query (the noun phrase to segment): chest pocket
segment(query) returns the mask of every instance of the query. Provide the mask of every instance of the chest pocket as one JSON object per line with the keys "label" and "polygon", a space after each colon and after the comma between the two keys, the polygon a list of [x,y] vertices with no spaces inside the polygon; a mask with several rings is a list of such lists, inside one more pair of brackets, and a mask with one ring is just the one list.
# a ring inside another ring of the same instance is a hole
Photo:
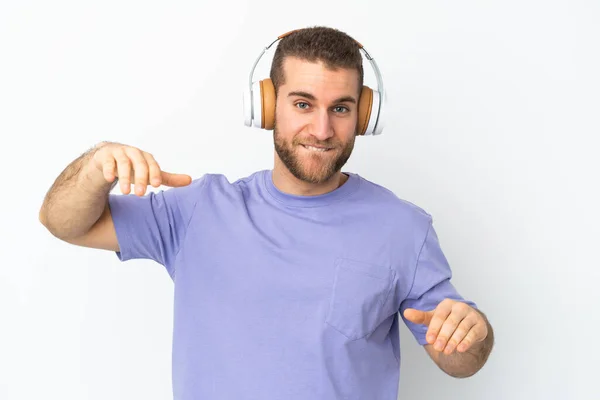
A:
{"label": "chest pocket", "polygon": [[381,322],[387,318],[386,306],[389,299],[395,275],[393,270],[386,267],[344,258],[338,258],[335,265],[335,273],[328,312],[327,311],[326,323],[350,339],[355,340],[362,338],[373,332]]}

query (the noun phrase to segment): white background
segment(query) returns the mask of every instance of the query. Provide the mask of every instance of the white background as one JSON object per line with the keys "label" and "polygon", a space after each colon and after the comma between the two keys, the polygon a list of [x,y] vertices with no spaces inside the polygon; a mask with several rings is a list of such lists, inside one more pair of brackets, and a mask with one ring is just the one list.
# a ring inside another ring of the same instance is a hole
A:
{"label": "white background", "polygon": [[[402,325],[400,399],[600,399],[597,381],[599,353],[600,262],[596,251],[600,237],[598,136],[600,100],[600,4],[595,1],[321,1],[252,1],[216,2],[52,1],[5,1],[0,4],[0,165],[4,186],[1,200],[0,327],[0,399],[171,399],[170,371],[172,283],[163,267],[150,261],[119,262],[113,253],[75,247],[53,238],[38,221],[38,211],[46,191],[69,162],[102,139],[135,145],[154,154],[166,171],[188,173],[195,178],[207,172],[224,173],[232,180],[273,165],[272,134],[243,126],[241,101],[248,70],[260,50],[280,34],[296,28],[322,24],[342,29],[361,42],[377,60],[388,90],[387,126],[382,136],[360,138],[347,168],[380,184],[431,213],[442,244],[454,272],[453,283],[487,313],[496,331],[497,345],[486,367],[470,379],[456,380],[439,371]],[[266,77],[269,58],[263,59],[257,77]],[[371,74],[365,83],[375,85]]]}

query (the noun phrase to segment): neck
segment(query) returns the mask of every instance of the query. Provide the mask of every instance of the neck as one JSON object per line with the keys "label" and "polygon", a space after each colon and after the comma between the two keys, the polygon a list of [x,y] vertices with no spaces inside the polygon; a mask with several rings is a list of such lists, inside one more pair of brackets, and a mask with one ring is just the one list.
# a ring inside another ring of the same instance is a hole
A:
{"label": "neck", "polygon": [[348,178],[348,176],[340,171],[337,171],[330,179],[325,182],[316,184],[303,181],[295,177],[283,164],[279,159],[276,158],[272,176],[274,185],[281,191],[292,195],[311,196],[324,194],[332,191],[338,188],[345,183]]}

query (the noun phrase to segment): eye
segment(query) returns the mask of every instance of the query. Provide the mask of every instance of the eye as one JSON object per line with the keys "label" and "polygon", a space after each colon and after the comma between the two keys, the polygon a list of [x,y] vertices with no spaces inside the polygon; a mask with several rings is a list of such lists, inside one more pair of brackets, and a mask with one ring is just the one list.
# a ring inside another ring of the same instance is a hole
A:
{"label": "eye", "polygon": [[336,113],[347,112],[350,110],[347,107],[343,106],[337,106],[333,108]]}
{"label": "eye", "polygon": [[302,109],[306,109],[308,107],[308,103],[304,102],[300,102],[296,103],[296,106]]}

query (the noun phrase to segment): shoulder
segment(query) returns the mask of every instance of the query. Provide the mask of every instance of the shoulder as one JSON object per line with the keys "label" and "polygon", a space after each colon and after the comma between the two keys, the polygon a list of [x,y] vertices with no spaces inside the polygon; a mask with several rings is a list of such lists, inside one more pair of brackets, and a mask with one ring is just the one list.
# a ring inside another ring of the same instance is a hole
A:
{"label": "shoulder", "polygon": [[432,221],[432,215],[421,206],[400,195],[388,188],[363,177],[359,176],[361,182],[360,189],[362,200],[368,202],[373,212],[390,221],[401,221],[403,225],[407,225],[427,230]]}
{"label": "shoulder", "polygon": [[192,179],[191,183],[187,186],[169,189],[167,190],[175,190],[178,194],[185,195],[191,194],[203,190],[213,190],[221,188],[235,188],[251,182],[259,175],[261,171],[259,171],[241,178],[231,179],[222,173],[205,173],[198,177]]}
{"label": "shoulder", "polygon": [[207,173],[198,179],[197,185],[206,189],[214,191],[234,191],[238,192],[254,185],[258,184],[259,180],[262,176],[263,171],[257,171],[246,176],[235,178],[231,178],[222,173]]}
{"label": "shoulder", "polygon": [[424,208],[405,198],[400,196],[395,192],[384,186],[361,176],[359,176],[361,183],[361,190],[368,195],[371,200],[381,205],[384,205],[395,210],[402,212],[410,213],[425,218],[431,218],[431,216]]}
{"label": "shoulder", "polygon": [[169,189],[178,200],[190,203],[196,202],[200,199],[205,200],[215,200],[219,198],[241,195],[258,184],[262,171],[258,171],[239,178],[231,178],[222,173],[206,173],[196,178],[194,178],[188,186]]}

